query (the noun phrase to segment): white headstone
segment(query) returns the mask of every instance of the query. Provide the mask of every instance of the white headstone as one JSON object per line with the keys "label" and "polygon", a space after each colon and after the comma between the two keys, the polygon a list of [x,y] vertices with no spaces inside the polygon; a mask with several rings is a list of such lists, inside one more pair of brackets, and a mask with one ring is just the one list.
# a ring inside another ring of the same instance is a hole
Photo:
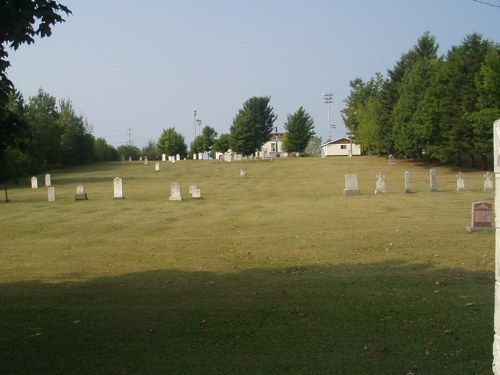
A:
{"label": "white headstone", "polygon": [[191,196],[196,188],[197,190],[197,186],[193,185],[190,185],[189,188],[189,193]]}
{"label": "white headstone", "polygon": [[246,178],[247,176],[247,169],[245,168],[241,168],[240,171],[240,177],[242,178]]}
{"label": "white headstone", "polygon": [[180,161],[181,159],[179,154],[176,154],[176,158],[175,156],[176,160],[176,161]]}
{"label": "white headstone", "polygon": [[132,156],[129,156],[128,159],[129,162],[133,161],[132,160]]}
{"label": "white headstone", "polygon": [[146,155],[144,158],[144,165],[146,165],[147,166],[149,162],[148,159],[148,158]]}
{"label": "white headstone", "polygon": [[346,174],[345,177],[345,184],[344,195],[359,195],[360,193],[358,182],[358,178],[357,174]]}
{"label": "white headstone", "polygon": [[195,188],[192,193],[192,195],[191,193],[192,199],[202,199],[201,194],[201,189],[199,188]]}
{"label": "white headstone", "polygon": [[406,194],[410,194],[412,192],[411,189],[411,172],[409,171],[405,171],[404,175],[405,177],[405,192]]}
{"label": "white headstone", "polygon": [[163,153],[162,156],[162,161],[166,161],[166,154]]}
{"label": "white headstone", "polygon": [[198,160],[203,160],[203,153],[199,152],[201,153],[198,153]]}
{"label": "white headstone", "polygon": [[430,172],[430,191],[432,192],[436,192],[438,191],[437,174],[437,170],[435,169],[431,169]]}
{"label": "white headstone", "polygon": [[155,162],[155,171],[160,171],[160,162]]}
{"label": "white headstone", "polygon": [[182,200],[181,192],[181,188],[179,183],[178,182],[174,182],[171,186],[171,194],[169,198],[169,200],[175,201],[179,201]]}
{"label": "white headstone", "polygon": [[465,191],[465,181],[463,176],[461,172],[460,172],[456,175],[457,179],[457,186],[456,190],[459,191]]}
{"label": "white headstone", "polygon": [[87,195],[83,184],[78,184],[76,188],[75,200],[88,200]]}
{"label": "white headstone", "polygon": [[31,179],[31,185],[32,189],[36,189],[38,188],[38,184],[37,177],[33,176]]}
{"label": "white headstone", "polygon": [[122,199],[124,198],[123,193],[123,189],[122,180],[120,177],[116,177],[113,181],[114,187],[114,199]]}
{"label": "white headstone", "polygon": [[377,178],[375,192],[375,194],[382,193],[387,193],[387,190],[385,180],[385,176],[382,172],[378,172],[380,173],[376,176]]}
{"label": "white headstone", "polygon": [[171,163],[176,163],[176,158],[177,157],[173,156],[171,158]]}
{"label": "white headstone", "polygon": [[51,176],[50,174],[46,174],[45,177],[45,185],[46,187],[50,187],[51,185]]}
{"label": "white headstone", "polygon": [[486,172],[484,175],[485,179],[484,184],[484,191],[494,191],[495,189],[495,184],[493,178],[493,174],[490,172]]}
{"label": "white headstone", "polygon": [[143,156],[139,157],[139,161],[143,161],[143,157],[141,157]]}
{"label": "white headstone", "polygon": [[195,153],[193,153],[193,160],[197,160],[197,154]]}
{"label": "white headstone", "polygon": [[56,199],[55,187],[51,187],[53,186],[49,187],[48,188],[48,201],[51,202],[55,201]]}

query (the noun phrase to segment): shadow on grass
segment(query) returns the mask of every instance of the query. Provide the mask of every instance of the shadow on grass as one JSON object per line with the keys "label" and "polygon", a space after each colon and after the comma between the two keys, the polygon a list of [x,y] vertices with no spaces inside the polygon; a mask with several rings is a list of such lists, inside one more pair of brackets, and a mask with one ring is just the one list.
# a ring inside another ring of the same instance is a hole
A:
{"label": "shadow on grass", "polygon": [[255,269],[232,273],[188,272],[168,269],[76,282],[82,275],[75,273],[65,275],[57,283],[23,282],[0,285],[0,371],[7,374],[168,374],[408,374],[491,374],[493,326],[493,273],[471,272],[459,269],[434,269],[425,264],[411,265],[398,262],[381,262],[375,264],[341,265],[315,267]]}

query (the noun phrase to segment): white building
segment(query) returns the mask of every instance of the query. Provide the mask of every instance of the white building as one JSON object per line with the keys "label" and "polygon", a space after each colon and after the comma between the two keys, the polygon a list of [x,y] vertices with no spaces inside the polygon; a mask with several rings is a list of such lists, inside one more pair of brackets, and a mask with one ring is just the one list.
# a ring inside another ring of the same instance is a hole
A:
{"label": "white building", "polygon": [[321,149],[322,157],[333,156],[350,156],[348,155],[354,156],[361,155],[361,148],[358,144],[353,143],[351,139],[344,137],[329,141],[321,145]]}
{"label": "white building", "polygon": [[259,156],[264,157],[281,157],[279,156],[286,157],[287,153],[283,151],[283,139],[286,133],[272,133],[269,140],[261,147]]}

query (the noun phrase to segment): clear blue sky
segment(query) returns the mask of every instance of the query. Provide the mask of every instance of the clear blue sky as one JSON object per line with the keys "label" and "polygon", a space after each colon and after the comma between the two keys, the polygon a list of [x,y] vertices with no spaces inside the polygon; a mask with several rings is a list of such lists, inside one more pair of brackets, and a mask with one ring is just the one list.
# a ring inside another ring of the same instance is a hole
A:
{"label": "clear blue sky", "polygon": [[[403,53],[411,49],[426,30],[436,37],[442,56],[453,46],[458,46],[469,33],[477,32],[487,39],[500,43],[500,9],[470,0],[256,0],[172,1],[168,0],[58,0],[73,11],[66,22],[55,27],[51,38],[37,39],[34,45],[25,45],[10,54],[9,77],[26,98],[36,95],[39,87],[59,99],[70,99],[77,113],[87,118],[96,137],[103,137],[114,146],[127,144],[130,127],[132,142],[141,148],[150,140],[157,140],[164,129],[173,127],[184,136],[188,146],[194,137],[194,109],[204,125],[213,126],[219,134],[228,133],[234,117],[247,99],[253,96],[270,96],[272,106],[279,119],[275,123],[282,132],[288,115],[303,106],[314,119],[316,132],[325,141],[329,135],[327,123],[327,105],[323,103],[323,92],[333,92],[332,117],[337,127],[333,138],[345,135],[346,131],[340,113],[349,92],[349,82],[358,76],[367,81],[378,71],[385,75]],[[500,6],[500,0],[484,0],[491,4]]]}

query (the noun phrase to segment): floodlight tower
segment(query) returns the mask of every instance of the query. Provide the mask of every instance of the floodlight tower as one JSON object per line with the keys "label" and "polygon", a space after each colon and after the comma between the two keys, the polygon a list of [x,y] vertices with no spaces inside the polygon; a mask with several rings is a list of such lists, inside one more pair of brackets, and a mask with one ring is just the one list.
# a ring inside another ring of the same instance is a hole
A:
{"label": "floodlight tower", "polygon": [[197,133],[197,110],[194,110],[194,139],[196,139]]}
{"label": "floodlight tower", "polygon": [[323,96],[323,102],[328,105],[328,121],[329,137],[329,141],[331,141],[332,140],[333,130],[335,127],[331,120],[331,105],[333,102],[333,93],[324,93]]}
{"label": "floodlight tower", "polygon": [[201,119],[197,119],[196,121],[198,129],[198,133],[197,134],[198,136],[201,135],[201,127],[202,121]]}

